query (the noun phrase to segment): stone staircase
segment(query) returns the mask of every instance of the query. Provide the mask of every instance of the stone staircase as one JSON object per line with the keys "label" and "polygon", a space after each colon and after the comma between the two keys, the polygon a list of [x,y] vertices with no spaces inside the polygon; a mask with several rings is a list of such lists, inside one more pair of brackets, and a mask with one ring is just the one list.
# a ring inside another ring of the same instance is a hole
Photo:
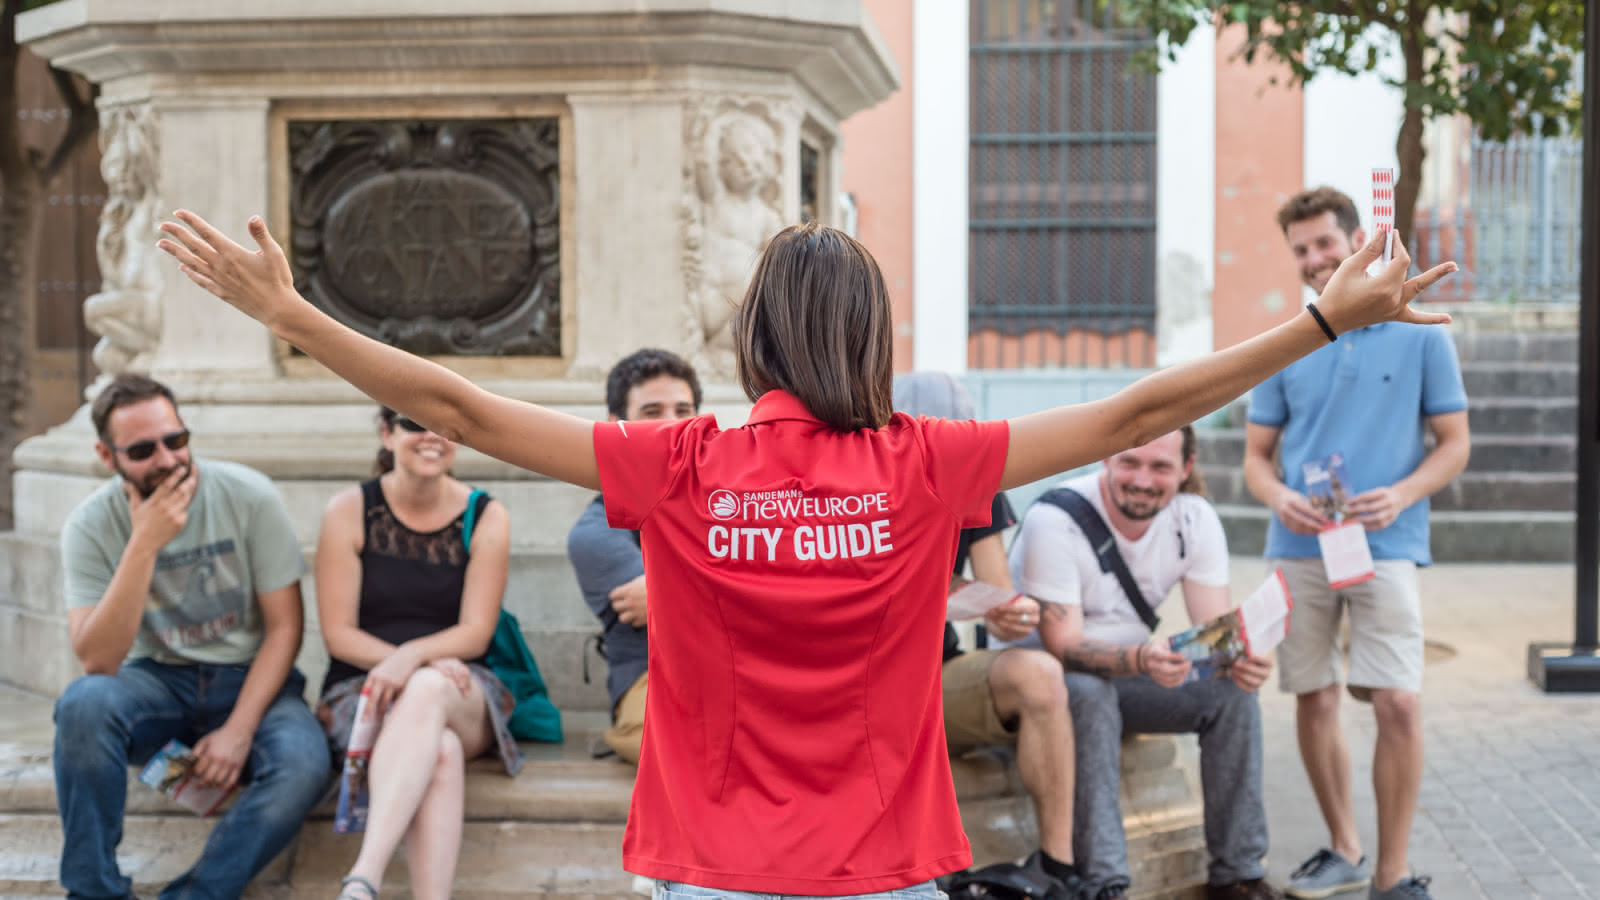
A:
{"label": "stone staircase", "polygon": [[[1466,471],[1432,498],[1432,555],[1439,562],[1569,562],[1573,560],[1578,364],[1577,334],[1574,330],[1509,332],[1467,330],[1456,335],[1468,400],[1473,452]],[[1225,524],[1232,553],[1251,555],[1262,551],[1269,514],[1246,490],[1242,470],[1246,405],[1241,401],[1227,408],[1224,427],[1200,430],[1199,457],[1211,496]]]}
{"label": "stone staircase", "polygon": [[[469,764],[463,846],[454,891],[456,900],[500,900],[515,897],[561,900],[624,900],[633,896],[634,878],[620,868],[620,850],[634,770],[611,759],[593,760],[588,748],[605,723],[603,714],[577,713],[566,716],[567,741],[563,745],[523,744],[530,761],[516,779],[507,779],[490,760]],[[1139,900],[1188,900],[1199,897],[1206,869],[1193,739],[1153,736],[1131,739],[1124,744],[1123,775],[1125,821]],[[13,724],[0,725],[0,748],[0,899],[61,896],[57,875],[62,840],[49,758],[49,702],[0,689],[0,706]],[[1036,846],[1037,828],[1031,805],[1006,752],[973,753],[953,763],[958,799],[977,865],[1020,857]],[[127,820],[118,860],[139,895],[148,897],[191,864],[211,827],[136,781],[130,771]],[[360,836],[331,833],[331,803],[315,811],[295,843],[252,883],[245,896],[254,900],[332,897],[358,850]],[[385,878],[385,897],[409,897],[402,849]]]}

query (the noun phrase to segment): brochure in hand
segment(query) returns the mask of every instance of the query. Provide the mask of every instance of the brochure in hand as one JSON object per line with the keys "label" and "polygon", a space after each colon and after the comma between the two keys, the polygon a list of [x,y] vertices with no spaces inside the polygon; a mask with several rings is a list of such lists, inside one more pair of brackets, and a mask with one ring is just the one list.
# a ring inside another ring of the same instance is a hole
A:
{"label": "brochure in hand", "polygon": [[1330,522],[1317,537],[1330,587],[1337,589],[1360,583],[1376,576],[1363,522],[1354,520],[1348,521],[1349,485],[1342,456],[1336,452],[1322,459],[1303,463],[1308,501]]}
{"label": "brochure in hand", "polygon": [[1237,608],[1171,637],[1168,643],[1171,649],[1193,662],[1189,681],[1213,677],[1242,656],[1261,656],[1280,644],[1288,632],[1288,617],[1293,601],[1281,570],[1274,570],[1262,585]]}
{"label": "brochure in hand", "polygon": [[204,783],[192,772],[197,759],[190,747],[174,739],[168,742],[143,768],[139,780],[148,786],[164,793],[180,805],[201,816],[209,816],[215,813],[229,801],[237,791],[237,786],[226,789]]}
{"label": "brochure in hand", "polygon": [[1016,592],[983,582],[961,579],[948,596],[947,619],[951,621],[957,621],[980,618],[990,610],[1011,602],[1021,595]]}
{"label": "brochure in hand", "polygon": [[368,807],[368,769],[372,748],[379,729],[381,717],[377,709],[370,704],[369,690],[364,687],[360,695],[341,772],[334,822],[334,833],[361,832],[365,830]]}

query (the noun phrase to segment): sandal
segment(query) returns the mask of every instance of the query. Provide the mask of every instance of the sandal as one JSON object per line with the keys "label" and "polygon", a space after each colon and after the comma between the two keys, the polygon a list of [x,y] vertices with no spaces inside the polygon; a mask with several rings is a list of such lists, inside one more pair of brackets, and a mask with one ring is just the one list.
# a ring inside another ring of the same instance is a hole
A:
{"label": "sandal", "polygon": [[348,875],[341,880],[341,889],[336,900],[378,900],[378,891],[371,881],[362,876],[356,875]]}

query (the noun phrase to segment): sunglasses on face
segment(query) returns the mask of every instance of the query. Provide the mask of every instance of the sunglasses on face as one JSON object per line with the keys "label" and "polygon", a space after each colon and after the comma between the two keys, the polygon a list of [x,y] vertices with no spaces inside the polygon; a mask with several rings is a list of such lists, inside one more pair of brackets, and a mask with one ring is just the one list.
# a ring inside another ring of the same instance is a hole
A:
{"label": "sunglasses on face", "polygon": [[428,430],[425,426],[409,418],[401,416],[396,416],[392,423],[393,427],[412,433],[422,434]]}
{"label": "sunglasses on face", "polygon": [[158,439],[138,441],[123,447],[112,446],[113,451],[125,454],[129,460],[137,462],[146,460],[154,455],[158,441],[171,451],[176,452],[186,447],[190,439],[190,432],[187,429],[167,434]]}

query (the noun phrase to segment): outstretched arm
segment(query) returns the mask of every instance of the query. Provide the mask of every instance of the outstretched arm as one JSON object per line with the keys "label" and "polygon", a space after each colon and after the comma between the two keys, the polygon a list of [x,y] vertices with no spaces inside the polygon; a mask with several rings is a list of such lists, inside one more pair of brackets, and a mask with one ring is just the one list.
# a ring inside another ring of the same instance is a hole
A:
{"label": "outstretched arm", "polygon": [[197,284],[246,313],[374,399],[419,422],[441,436],[526,469],[589,488],[600,487],[590,421],[491,393],[440,365],[358,334],[315,308],[295,291],[287,259],[259,216],[251,218],[248,228],[260,250],[248,251],[192,212],[178,211],[182,225],[168,221],[160,227],[167,236],[157,245],[179,261],[181,271]]}
{"label": "outstretched arm", "polygon": [[[1010,446],[1000,486],[1003,490],[1100,460],[1168,433],[1223,406],[1279,370],[1327,343],[1327,338],[1308,311],[1290,321],[1233,347],[1154,373],[1105,399],[1031,414],[1010,422]],[[1394,260],[1373,278],[1364,273],[1382,251],[1383,233],[1379,230],[1368,244],[1344,261],[1317,302],[1318,309],[1338,334],[1386,320],[1431,324],[1448,323],[1448,315],[1416,312],[1408,305],[1423,289],[1457,269],[1454,263],[1442,264],[1411,280],[1404,279],[1411,258],[1397,241]]]}

